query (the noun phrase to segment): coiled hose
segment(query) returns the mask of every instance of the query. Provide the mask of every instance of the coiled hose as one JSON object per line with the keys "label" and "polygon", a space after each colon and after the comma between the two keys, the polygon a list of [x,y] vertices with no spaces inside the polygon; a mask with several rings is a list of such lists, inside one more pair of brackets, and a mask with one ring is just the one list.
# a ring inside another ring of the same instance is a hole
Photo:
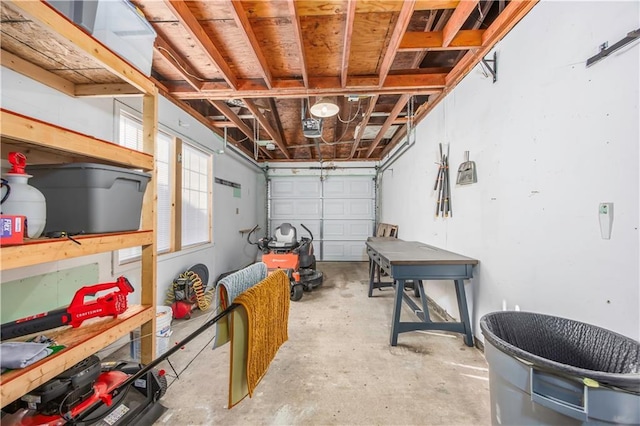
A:
{"label": "coiled hose", "polygon": [[[214,292],[214,288],[206,290],[202,281],[199,275],[193,271],[187,270],[179,275],[179,278],[173,282],[171,286],[167,292],[167,296],[165,300],[165,304],[170,305],[176,300],[176,291],[181,291],[180,287],[185,284],[179,282],[182,280],[186,280],[186,286],[191,288],[195,296],[195,301],[201,311],[205,311],[209,309],[212,303]],[[184,292],[187,293],[183,296],[190,302],[195,302],[191,300],[189,288],[186,288]]]}

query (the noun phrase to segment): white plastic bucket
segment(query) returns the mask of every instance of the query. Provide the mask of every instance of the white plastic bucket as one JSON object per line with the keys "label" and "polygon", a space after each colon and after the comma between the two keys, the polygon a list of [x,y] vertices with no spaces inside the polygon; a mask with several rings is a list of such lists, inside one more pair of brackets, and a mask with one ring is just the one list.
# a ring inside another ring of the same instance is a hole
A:
{"label": "white plastic bucket", "polygon": [[172,333],[171,326],[172,314],[172,310],[170,306],[157,306],[156,323],[156,356],[160,356],[168,351],[170,343],[170,337]]}
{"label": "white plastic bucket", "polygon": [[[170,346],[170,337],[172,333],[171,326],[172,314],[172,310],[170,306],[156,306],[156,358],[167,352]],[[130,356],[136,360],[140,360],[141,355],[140,344],[140,329],[136,329],[130,333],[131,342],[130,349]]]}

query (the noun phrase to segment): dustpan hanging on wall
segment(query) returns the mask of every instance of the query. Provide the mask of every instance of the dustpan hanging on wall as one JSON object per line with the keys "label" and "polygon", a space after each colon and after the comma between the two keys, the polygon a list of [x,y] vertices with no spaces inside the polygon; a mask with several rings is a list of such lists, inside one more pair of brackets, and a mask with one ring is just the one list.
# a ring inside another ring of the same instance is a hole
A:
{"label": "dustpan hanging on wall", "polygon": [[456,183],[460,185],[465,185],[475,183],[477,182],[476,166],[474,161],[469,161],[469,151],[465,151],[465,157],[464,162],[460,165],[458,169],[458,173]]}

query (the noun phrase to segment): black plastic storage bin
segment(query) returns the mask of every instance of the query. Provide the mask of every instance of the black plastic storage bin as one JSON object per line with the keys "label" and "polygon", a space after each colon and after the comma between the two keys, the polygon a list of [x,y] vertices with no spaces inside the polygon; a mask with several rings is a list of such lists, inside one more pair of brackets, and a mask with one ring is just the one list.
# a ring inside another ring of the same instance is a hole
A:
{"label": "black plastic storage bin", "polygon": [[56,231],[64,231],[72,233],[102,233],[132,231],[138,230],[140,226],[142,203],[147,184],[151,178],[150,174],[124,168],[95,163],[72,163],[70,164],[42,165],[29,166],[28,170],[32,177],[29,182],[42,192],[46,200],[47,211],[45,232]]}
{"label": "black plastic storage bin", "polygon": [[550,425],[605,424],[640,424],[640,343],[632,339],[596,326],[568,319],[528,312],[506,311],[490,313],[481,318],[480,326],[485,339],[485,356],[489,364],[492,423],[505,425],[546,424]]}

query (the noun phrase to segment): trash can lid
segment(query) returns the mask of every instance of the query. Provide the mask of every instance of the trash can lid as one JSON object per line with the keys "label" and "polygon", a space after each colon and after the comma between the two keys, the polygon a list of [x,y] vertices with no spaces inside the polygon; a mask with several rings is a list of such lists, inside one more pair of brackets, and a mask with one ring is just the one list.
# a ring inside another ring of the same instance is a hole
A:
{"label": "trash can lid", "polygon": [[500,311],[484,315],[480,320],[480,326],[485,339],[502,352],[529,362],[539,368],[553,371],[566,375],[582,378],[590,378],[602,384],[619,387],[640,393],[640,343],[630,338],[606,329],[593,325],[569,319],[531,312],[513,311]]}

